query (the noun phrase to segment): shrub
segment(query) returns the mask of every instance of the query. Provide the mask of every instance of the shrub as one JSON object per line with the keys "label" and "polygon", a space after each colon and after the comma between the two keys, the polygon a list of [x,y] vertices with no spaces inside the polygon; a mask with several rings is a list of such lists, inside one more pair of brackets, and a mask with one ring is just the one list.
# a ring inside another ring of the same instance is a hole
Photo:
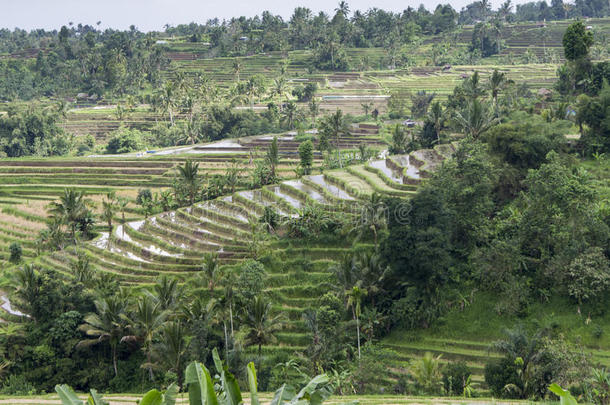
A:
{"label": "shrub", "polygon": [[149,200],[147,201],[152,201],[153,198],[152,193],[150,189],[142,189],[138,191],[138,192],[136,200],[137,204],[142,205],[144,201]]}
{"label": "shrub", "polygon": [[23,375],[17,375],[11,374],[7,379],[0,390],[0,393],[4,395],[36,395],[36,389],[33,384],[27,381]]}
{"label": "shrub", "polygon": [[456,362],[449,363],[443,372],[442,377],[443,385],[445,392],[449,395],[463,395],[465,386],[467,385],[468,379],[472,374],[465,362],[462,361]]}
{"label": "shrub", "polygon": [[122,127],[111,133],[106,149],[106,153],[111,154],[118,154],[131,152],[144,149],[143,135],[141,131]]}
{"label": "shrub", "polygon": [[22,253],[22,248],[20,244],[16,242],[13,242],[9,247],[10,256],[9,261],[14,264],[18,263],[21,261]]}

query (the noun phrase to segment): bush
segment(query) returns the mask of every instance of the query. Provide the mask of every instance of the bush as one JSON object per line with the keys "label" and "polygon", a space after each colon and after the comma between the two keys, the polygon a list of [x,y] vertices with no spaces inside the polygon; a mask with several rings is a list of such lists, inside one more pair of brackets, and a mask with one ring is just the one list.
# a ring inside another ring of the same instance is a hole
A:
{"label": "bush", "polygon": [[20,244],[16,242],[14,242],[9,246],[10,258],[9,256],[9,261],[14,264],[18,263],[21,261],[22,253],[22,248]]}
{"label": "bush", "polygon": [[11,374],[6,380],[1,389],[0,388],[0,393],[4,395],[34,395],[37,393],[36,389],[33,384],[27,381],[23,375],[17,375]]}
{"label": "bush", "polygon": [[518,374],[518,368],[514,361],[506,357],[499,360],[486,364],[484,373],[485,381],[493,395],[497,397],[505,397],[507,393],[505,392],[504,387],[510,384],[520,385],[520,380]]}
{"label": "bush", "polygon": [[150,189],[142,189],[140,190],[139,190],[137,195],[136,202],[137,204],[142,205],[144,201],[149,200],[147,201],[152,201],[153,198],[152,193]]}
{"label": "bush", "polygon": [[464,388],[467,384],[468,380],[472,373],[464,361],[449,363],[443,372],[442,379],[445,392],[449,395],[462,395],[464,392]]}
{"label": "bush", "polygon": [[123,127],[111,133],[106,149],[106,153],[111,154],[116,154],[127,153],[145,149],[143,138],[144,139],[143,135],[141,131]]}

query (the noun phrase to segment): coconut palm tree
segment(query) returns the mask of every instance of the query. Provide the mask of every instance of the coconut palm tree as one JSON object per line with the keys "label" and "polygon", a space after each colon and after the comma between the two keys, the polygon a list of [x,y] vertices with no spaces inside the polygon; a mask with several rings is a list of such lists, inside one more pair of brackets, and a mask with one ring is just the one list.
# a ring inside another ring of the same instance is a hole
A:
{"label": "coconut palm tree", "polygon": [[467,135],[475,139],[477,139],[485,132],[494,125],[499,122],[498,118],[494,117],[494,113],[486,105],[475,99],[469,103],[464,110],[457,112],[455,118],[457,124],[463,131]]}
{"label": "coconut palm tree", "polygon": [[233,71],[236,77],[236,80],[239,84],[240,80],[240,73],[243,67],[243,65],[240,59],[236,58],[233,60],[232,67]]}
{"label": "coconut palm tree", "polygon": [[183,360],[188,349],[189,343],[187,340],[188,331],[184,324],[180,321],[167,322],[161,329],[159,344],[154,348],[157,356],[169,371],[173,371],[178,377],[178,384],[182,388],[183,374],[184,369]]}
{"label": "coconut palm tree", "polygon": [[352,309],[353,318],[356,320],[357,338],[358,356],[359,360],[361,357],[360,334],[360,325],[361,305],[362,299],[367,293],[366,289],[362,289],[355,285],[352,289],[346,292],[348,299],[347,303],[347,307]]}
{"label": "coconut palm tree", "polygon": [[111,235],[113,227],[112,222],[117,209],[116,196],[114,192],[109,192],[106,196],[105,200],[102,203],[102,208],[101,219],[107,223],[109,232]]}
{"label": "coconut palm tree", "polygon": [[125,232],[125,226],[126,220],[125,216],[126,208],[129,202],[129,200],[128,199],[123,197],[119,197],[117,201],[117,205],[119,210],[121,214],[121,223],[122,235],[124,238]]}
{"label": "coconut palm tree", "polygon": [[15,289],[12,296],[16,308],[21,311],[36,319],[38,315],[37,303],[39,294],[42,287],[42,281],[38,274],[34,265],[29,264],[25,264],[13,274],[13,285]]}
{"label": "coconut palm tree", "polygon": [[446,118],[446,113],[443,108],[440,102],[436,100],[431,106],[430,110],[428,114],[428,119],[434,124],[434,128],[436,133],[437,140],[437,144],[440,144],[440,136],[441,132],[444,127],[444,125]]}
{"label": "coconut palm tree", "polygon": [[296,119],[299,114],[299,111],[296,104],[292,101],[288,102],[283,110],[282,114],[285,122],[287,123],[288,129],[294,129],[294,124]]}
{"label": "coconut palm tree", "polygon": [[111,349],[111,356],[113,365],[114,375],[118,376],[117,355],[117,348],[125,334],[126,330],[125,314],[127,307],[127,302],[118,297],[110,297],[94,301],[96,312],[88,314],[84,319],[85,323],[79,327],[86,335],[96,337],[91,339],[86,339],[79,342],[77,346],[83,347],[98,344],[102,342],[108,342]]}
{"label": "coconut palm tree", "polygon": [[319,111],[320,106],[318,101],[314,98],[309,102],[308,107],[312,120],[312,127],[316,127],[315,126],[317,116],[318,115],[320,110]]}
{"label": "coconut palm tree", "polygon": [[153,292],[152,297],[159,302],[162,310],[171,310],[175,307],[179,300],[180,292],[180,287],[177,280],[175,278],[162,275],[157,281],[157,282],[153,287]]}
{"label": "coconut palm tree", "polygon": [[89,213],[87,206],[87,202],[85,198],[84,192],[71,188],[66,188],[60,197],[59,202],[52,202],[50,205],[49,212],[54,220],[65,224],[69,227],[74,244],[77,245],[77,229],[79,222],[83,220]]}
{"label": "coconut palm tree", "polygon": [[475,100],[481,97],[486,93],[480,82],[480,77],[478,71],[475,71],[470,77],[464,80],[463,87],[465,93],[468,99],[471,101]]}
{"label": "coconut palm tree", "polygon": [[414,363],[411,370],[412,374],[416,381],[418,386],[427,394],[434,394],[439,391],[441,384],[441,365],[440,361],[441,355],[434,357],[431,353],[426,352],[423,357]]}
{"label": "coconut palm tree", "polygon": [[270,171],[270,175],[271,179],[276,179],[276,168],[279,163],[279,152],[278,141],[277,136],[274,136],[272,141],[268,148],[266,156],[267,163],[269,164]]}
{"label": "coconut palm tree", "polygon": [[217,253],[206,253],[204,256],[201,268],[200,276],[206,287],[209,289],[210,293],[213,293],[216,287],[221,281],[223,278],[223,272],[220,267]]}
{"label": "coconut palm tree", "polygon": [[286,80],[284,76],[281,76],[275,79],[274,80],[272,90],[272,94],[278,96],[280,101],[280,105],[281,107],[282,97],[286,94],[287,84]]}
{"label": "coconut palm tree", "polygon": [[190,205],[194,204],[197,193],[198,194],[200,187],[200,180],[198,176],[199,163],[195,163],[187,158],[183,166],[178,166],[178,181],[183,188],[187,195]]}
{"label": "coconut palm tree", "polygon": [[128,328],[132,331],[131,335],[124,336],[121,341],[138,341],[143,343],[143,349],[146,353],[146,363],[141,365],[148,370],[150,382],[154,380],[152,355],[153,353],[153,341],[155,336],[163,326],[168,316],[168,312],[163,310],[161,302],[146,294],[138,299],[135,312],[131,316],[123,315],[128,322]]}
{"label": "coconut palm tree", "polygon": [[323,147],[324,144],[329,145],[329,141],[334,140],[339,162],[339,165],[342,169],[342,161],[340,151],[340,140],[341,136],[349,135],[349,128],[341,110],[337,108],[336,112],[325,117],[321,120],[319,131],[321,135],[320,139],[320,143]]}
{"label": "coconut palm tree", "polygon": [[159,96],[160,107],[161,107],[163,111],[169,114],[170,122],[172,127],[174,124],[174,109],[176,106],[177,101],[176,98],[177,98],[176,91],[177,93],[176,84],[174,81],[167,81],[164,85]]}
{"label": "coconut palm tree", "polygon": [[506,85],[507,81],[505,73],[500,72],[495,68],[492,74],[489,79],[488,86],[490,91],[494,102],[494,106],[497,107],[498,103],[498,97],[499,93],[503,90]]}
{"label": "coconut palm tree", "polygon": [[245,338],[246,345],[258,345],[258,358],[260,363],[262,356],[262,345],[273,343],[277,341],[275,333],[283,329],[284,318],[283,314],[273,315],[271,310],[272,304],[261,295],[255,297],[252,303],[247,309],[244,321],[247,331]]}

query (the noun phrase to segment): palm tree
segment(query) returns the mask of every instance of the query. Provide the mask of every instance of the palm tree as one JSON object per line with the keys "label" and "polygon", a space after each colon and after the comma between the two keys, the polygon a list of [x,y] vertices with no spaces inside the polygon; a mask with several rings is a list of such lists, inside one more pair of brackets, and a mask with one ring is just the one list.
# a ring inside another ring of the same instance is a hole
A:
{"label": "palm tree", "polygon": [[245,325],[248,329],[245,339],[247,345],[258,345],[258,352],[259,364],[260,364],[262,353],[262,345],[276,342],[275,332],[282,330],[284,321],[283,313],[273,316],[271,312],[272,303],[268,301],[262,296],[256,296],[251,305],[247,308],[245,320]]}
{"label": "palm tree", "polygon": [[236,76],[237,81],[239,84],[240,80],[240,71],[241,71],[243,66],[241,62],[238,58],[236,58],[233,60],[232,67],[233,71]]}
{"label": "palm tree", "polygon": [[184,368],[182,363],[189,346],[187,339],[188,330],[182,322],[178,321],[166,323],[161,329],[161,338],[159,343],[156,347],[157,355],[169,371],[173,371],[178,377],[178,383],[181,388],[182,386]]}
{"label": "palm tree", "polygon": [[276,174],[276,168],[279,163],[279,152],[278,141],[277,136],[274,136],[272,141],[268,148],[266,158],[268,164],[270,168],[270,176],[275,182]]}
{"label": "palm tree", "polygon": [[375,248],[377,251],[379,232],[387,227],[387,214],[385,206],[381,200],[381,196],[377,193],[373,193],[368,201],[364,202],[362,209],[360,218],[357,218],[357,223],[354,229],[359,234],[357,235],[362,236],[370,231],[373,233]]}
{"label": "palm tree", "polygon": [[340,261],[331,267],[331,271],[333,272],[339,283],[342,288],[341,293],[343,294],[347,291],[351,290],[353,286],[355,286],[359,278],[358,268],[357,268],[354,255],[350,252],[345,252],[342,257]]}
{"label": "palm tree", "polygon": [[379,294],[385,273],[385,268],[383,265],[381,256],[378,252],[369,250],[360,252],[356,257],[355,265],[358,270],[360,280],[359,280],[358,285],[366,290],[371,299],[372,306],[375,307],[375,295]]}
{"label": "palm tree", "polygon": [[143,342],[143,348],[146,353],[147,361],[142,367],[148,369],[150,382],[154,380],[152,357],[153,351],[153,340],[158,331],[162,328],[169,313],[163,310],[160,302],[155,300],[148,295],[144,295],[138,300],[135,312],[131,317],[124,316],[129,322],[129,329],[136,333],[131,335],[125,336],[120,340],[125,341],[139,341]]}
{"label": "palm tree", "polygon": [[464,81],[463,86],[464,91],[469,100],[473,101],[483,96],[486,93],[481,85],[478,71],[475,71],[471,76]]}
{"label": "palm tree", "polygon": [[33,265],[29,264],[26,264],[15,272],[13,278],[13,284],[15,288],[13,295],[15,299],[14,302],[17,309],[27,314],[36,320],[38,313],[38,299],[42,285],[42,281]]}
{"label": "palm tree", "polygon": [[341,0],[339,3],[337,8],[335,8],[335,10],[337,13],[341,13],[345,18],[347,18],[350,10],[347,2],[343,0]]}
{"label": "palm tree", "polygon": [[495,117],[493,112],[479,101],[475,99],[467,105],[465,109],[456,113],[456,122],[466,135],[468,135],[475,139],[476,139],[499,121],[499,119]]}
{"label": "palm tree", "polygon": [[59,202],[51,202],[49,212],[54,220],[69,226],[75,246],[77,243],[76,229],[79,223],[88,213],[87,202],[85,198],[84,192],[72,188],[64,189],[63,193],[60,197]]}
{"label": "palm tree", "polygon": [[183,166],[178,166],[178,180],[184,188],[189,199],[190,205],[194,204],[196,196],[199,191],[200,187],[200,180],[198,176],[199,163],[193,163],[191,160],[187,159]]}
{"label": "palm tree", "polygon": [[446,116],[445,112],[440,102],[436,100],[431,106],[428,116],[429,120],[434,124],[434,128],[436,133],[437,140],[437,144],[440,144],[440,136],[441,132],[444,127],[444,124]]}
{"label": "palm tree", "polygon": [[362,299],[367,293],[366,289],[362,289],[357,286],[353,286],[351,290],[347,291],[346,293],[348,297],[347,306],[352,309],[353,318],[356,320],[357,338],[358,356],[359,360],[361,357],[360,334],[360,323],[359,321],[361,313],[361,305]]}
{"label": "palm tree", "polygon": [[328,141],[332,139],[335,141],[335,147],[337,151],[339,164],[342,169],[342,163],[340,151],[340,138],[345,135],[349,135],[349,129],[342,112],[343,110],[337,109],[335,113],[327,116],[322,119],[319,130],[321,135],[320,144],[324,144],[328,145]]}
{"label": "palm tree", "polygon": [[216,287],[220,282],[223,278],[223,272],[220,267],[217,253],[206,253],[204,256],[200,274],[210,292],[213,293]]}
{"label": "palm tree", "polygon": [[154,296],[153,294],[154,299],[158,301],[163,311],[173,309],[178,301],[178,298],[180,294],[180,288],[176,279],[172,277],[168,277],[167,275],[162,275],[157,281],[157,283],[153,287]]}
{"label": "palm tree", "polygon": [[500,92],[505,86],[507,81],[505,73],[500,72],[495,68],[491,76],[490,75],[488,86],[494,101],[494,106],[498,106],[498,96]]}
{"label": "palm tree", "polygon": [[106,195],[106,199],[102,203],[102,210],[101,219],[105,221],[108,225],[109,233],[112,234],[112,221],[117,209],[115,192],[111,192]]}
{"label": "palm tree", "polygon": [[122,235],[124,238],[125,232],[125,225],[126,221],[125,214],[127,206],[129,202],[128,198],[123,197],[119,197],[117,203],[119,210],[121,214],[121,223]]}
{"label": "palm tree", "polygon": [[286,104],[286,105],[283,111],[283,117],[288,126],[288,129],[294,129],[294,123],[299,112],[296,104],[292,101],[291,101]]}
{"label": "palm tree", "polygon": [[96,312],[88,314],[84,319],[85,323],[79,327],[86,335],[96,337],[93,339],[87,339],[79,342],[77,346],[87,346],[96,344],[107,341],[110,344],[114,375],[118,376],[117,357],[117,348],[125,334],[126,327],[124,317],[126,310],[126,301],[115,296],[95,301]]}
{"label": "palm tree", "polygon": [[161,109],[169,114],[170,122],[173,127],[174,123],[174,109],[176,105],[176,83],[173,81],[167,81],[163,87],[159,98]]}
{"label": "palm tree", "polygon": [[318,113],[319,115],[320,107],[319,102],[314,98],[308,103],[309,112],[312,118],[312,127],[315,127],[315,124]]}
{"label": "palm tree", "polygon": [[440,361],[441,355],[434,357],[431,353],[426,352],[423,357],[415,362],[412,369],[412,374],[420,388],[427,394],[434,394],[438,392],[441,382],[441,366]]}
{"label": "palm tree", "polygon": [[273,94],[278,96],[280,101],[280,105],[281,107],[282,95],[283,97],[286,93],[287,84],[286,80],[284,76],[280,76],[279,78],[274,79],[273,88],[272,90]]}

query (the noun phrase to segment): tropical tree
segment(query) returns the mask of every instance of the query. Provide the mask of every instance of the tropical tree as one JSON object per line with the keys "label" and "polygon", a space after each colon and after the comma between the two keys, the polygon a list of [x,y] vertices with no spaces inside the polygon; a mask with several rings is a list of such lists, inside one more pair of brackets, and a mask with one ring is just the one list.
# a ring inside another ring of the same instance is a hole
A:
{"label": "tropical tree", "polygon": [[146,362],[141,366],[148,370],[150,382],[154,380],[153,367],[153,339],[163,326],[166,319],[169,313],[162,309],[161,303],[146,294],[138,299],[135,311],[131,316],[123,315],[128,322],[128,327],[132,334],[124,336],[121,340],[128,341],[137,341],[143,343],[143,349],[146,354]]}
{"label": "tropical tree", "polygon": [[65,189],[58,202],[52,202],[49,209],[52,219],[60,223],[66,224],[69,227],[71,236],[75,245],[77,244],[77,228],[82,221],[90,214],[87,206],[88,202],[85,198],[84,192],[71,188]]}
{"label": "tropical tree", "polygon": [[180,321],[173,321],[165,324],[161,329],[159,342],[155,347],[155,351],[157,356],[168,370],[174,372],[178,377],[178,384],[182,388],[183,374],[183,361],[189,346],[190,339],[187,339],[188,335],[188,330],[184,324]]}
{"label": "tropical tree", "polygon": [[177,200],[186,201],[190,205],[194,204],[196,197],[200,190],[201,186],[201,181],[198,175],[199,163],[195,163],[189,159],[187,159],[183,166],[177,166],[178,171],[175,186],[174,186],[176,194]]}
{"label": "tropical tree", "polygon": [[246,345],[258,345],[259,364],[262,356],[262,345],[273,343],[277,341],[275,333],[283,329],[284,318],[283,314],[272,315],[272,304],[261,295],[257,295],[254,299],[251,305],[247,308],[244,323],[247,329],[247,333],[245,337]]}
{"label": "tropical tree", "polygon": [[281,77],[276,78],[273,83],[272,92],[273,95],[277,95],[280,101],[280,106],[282,102],[282,97],[286,94],[287,88],[287,82],[284,76],[279,76]]}
{"label": "tropical tree", "polygon": [[216,287],[222,280],[224,275],[219,262],[217,253],[206,253],[203,258],[200,276],[202,280],[211,293],[213,293]]}
{"label": "tropical tree", "polygon": [[269,166],[270,170],[270,175],[271,179],[276,179],[276,168],[279,163],[279,152],[278,141],[277,136],[274,136],[272,141],[268,148],[266,156],[266,160]]}
{"label": "tropical tree", "polygon": [[467,135],[475,139],[499,122],[498,118],[494,116],[494,112],[488,107],[478,100],[474,99],[461,111],[456,112],[455,119],[457,124],[463,131]]}
{"label": "tropical tree", "polygon": [[114,375],[118,376],[117,355],[117,348],[125,334],[126,330],[125,316],[127,307],[127,302],[116,296],[97,300],[95,302],[96,312],[88,314],[84,319],[85,323],[79,327],[86,335],[96,337],[91,339],[81,340],[77,346],[84,347],[98,344],[102,342],[108,342],[110,346]]}
{"label": "tropical tree", "polygon": [[163,311],[174,309],[179,301],[180,291],[180,287],[176,278],[170,277],[164,274],[157,281],[153,287],[152,296],[156,301],[158,301]]}
{"label": "tropical tree", "polygon": [[312,127],[315,127],[316,119],[320,111],[320,105],[318,101],[314,99],[313,99],[309,102],[308,106],[309,112],[312,119]]}
{"label": "tropical tree", "polygon": [[437,140],[437,144],[440,144],[440,135],[442,130],[443,130],[446,118],[446,111],[444,111],[442,106],[440,102],[436,100],[431,106],[430,110],[428,114],[428,119],[433,123],[436,136]]}
{"label": "tropical tree", "polygon": [[117,201],[117,205],[119,210],[121,214],[121,224],[122,234],[124,237],[125,231],[125,226],[126,220],[125,216],[126,208],[129,203],[128,199],[123,197],[119,197]]}
{"label": "tropical tree", "polygon": [[485,90],[481,84],[480,77],[478,71],[475,71],[472,75],[464,80],[462,87],[467,98],[471,101],[476,100],[481,97],[485,94]]}
{"label": "tropical tree", "polygon": [[107,223],[108,227],[109,233],[112,234],[113,224],[112,226],[113,219],[117,209],[116,194],[113,192],[109,192],[106,196],[105,200],[102,201],[102,208],[101,219]]}
{"label": "tropical tree", "polygon": [[438,393],[441,387],[441,379],[442,377],[441,372],[442,366],[440,362],[441,355],[435,357],[427,351],[422,358],[415,361],[411,369],[412,374],[417,383],[418,387],[426,394],[433,394]]}
{"label": "tropical tree", "polygon": [[38,306],[37,302],[42,287],[42,280],[33,264],[25,264],[13,273],[13,286],[15,289],[13,293],[13,301],[17,308],[35,319],[38,317]]}
{"label": "tropical tree", "polygon": [[320,147],[322,148],[329,149],[330,141],[334,141],[340,167],[342,167],[342,161],[340,151],[340,140],[342,136],[349,135],[349,128],[341,109],[337,109],[335,113],[325,116],[322,120],[319,127],[320,137]]}
{"label": "tropical tree", "polygon": [[243,65],[240,59],[236,58],[233,60],[232,67],[233,71],[236,77],[236,81],[239,82],[240,82],[240,73],[243,67]]}
{"label": "tropical tree", "polygon": [[293,129],[296,120],[299,115],[299,111],[296,104],[292,100],[286,104],[286,105],[282,112],[282,115],[286,124],[287,124],[288,129]]}
{"label": "tropical tree", "polygon": [[358,357],[360,360],[361,356],[360,333],[360,326],[361,304],[363,298],[367,293],[366,289],[362,289],[355,285],[352,289],[346,292],[347,298],[348,296],[347,306],[352,309],[353,318],[356,322],[357,337]]}
{"label": "tropical tree", "polygon": [[498,96],[501,91],[505,88],[507,81],[505,73],[500,72],[495,68],[492,74],[489,79],[488,86],[495,106],[497,107],[498,103]]}

